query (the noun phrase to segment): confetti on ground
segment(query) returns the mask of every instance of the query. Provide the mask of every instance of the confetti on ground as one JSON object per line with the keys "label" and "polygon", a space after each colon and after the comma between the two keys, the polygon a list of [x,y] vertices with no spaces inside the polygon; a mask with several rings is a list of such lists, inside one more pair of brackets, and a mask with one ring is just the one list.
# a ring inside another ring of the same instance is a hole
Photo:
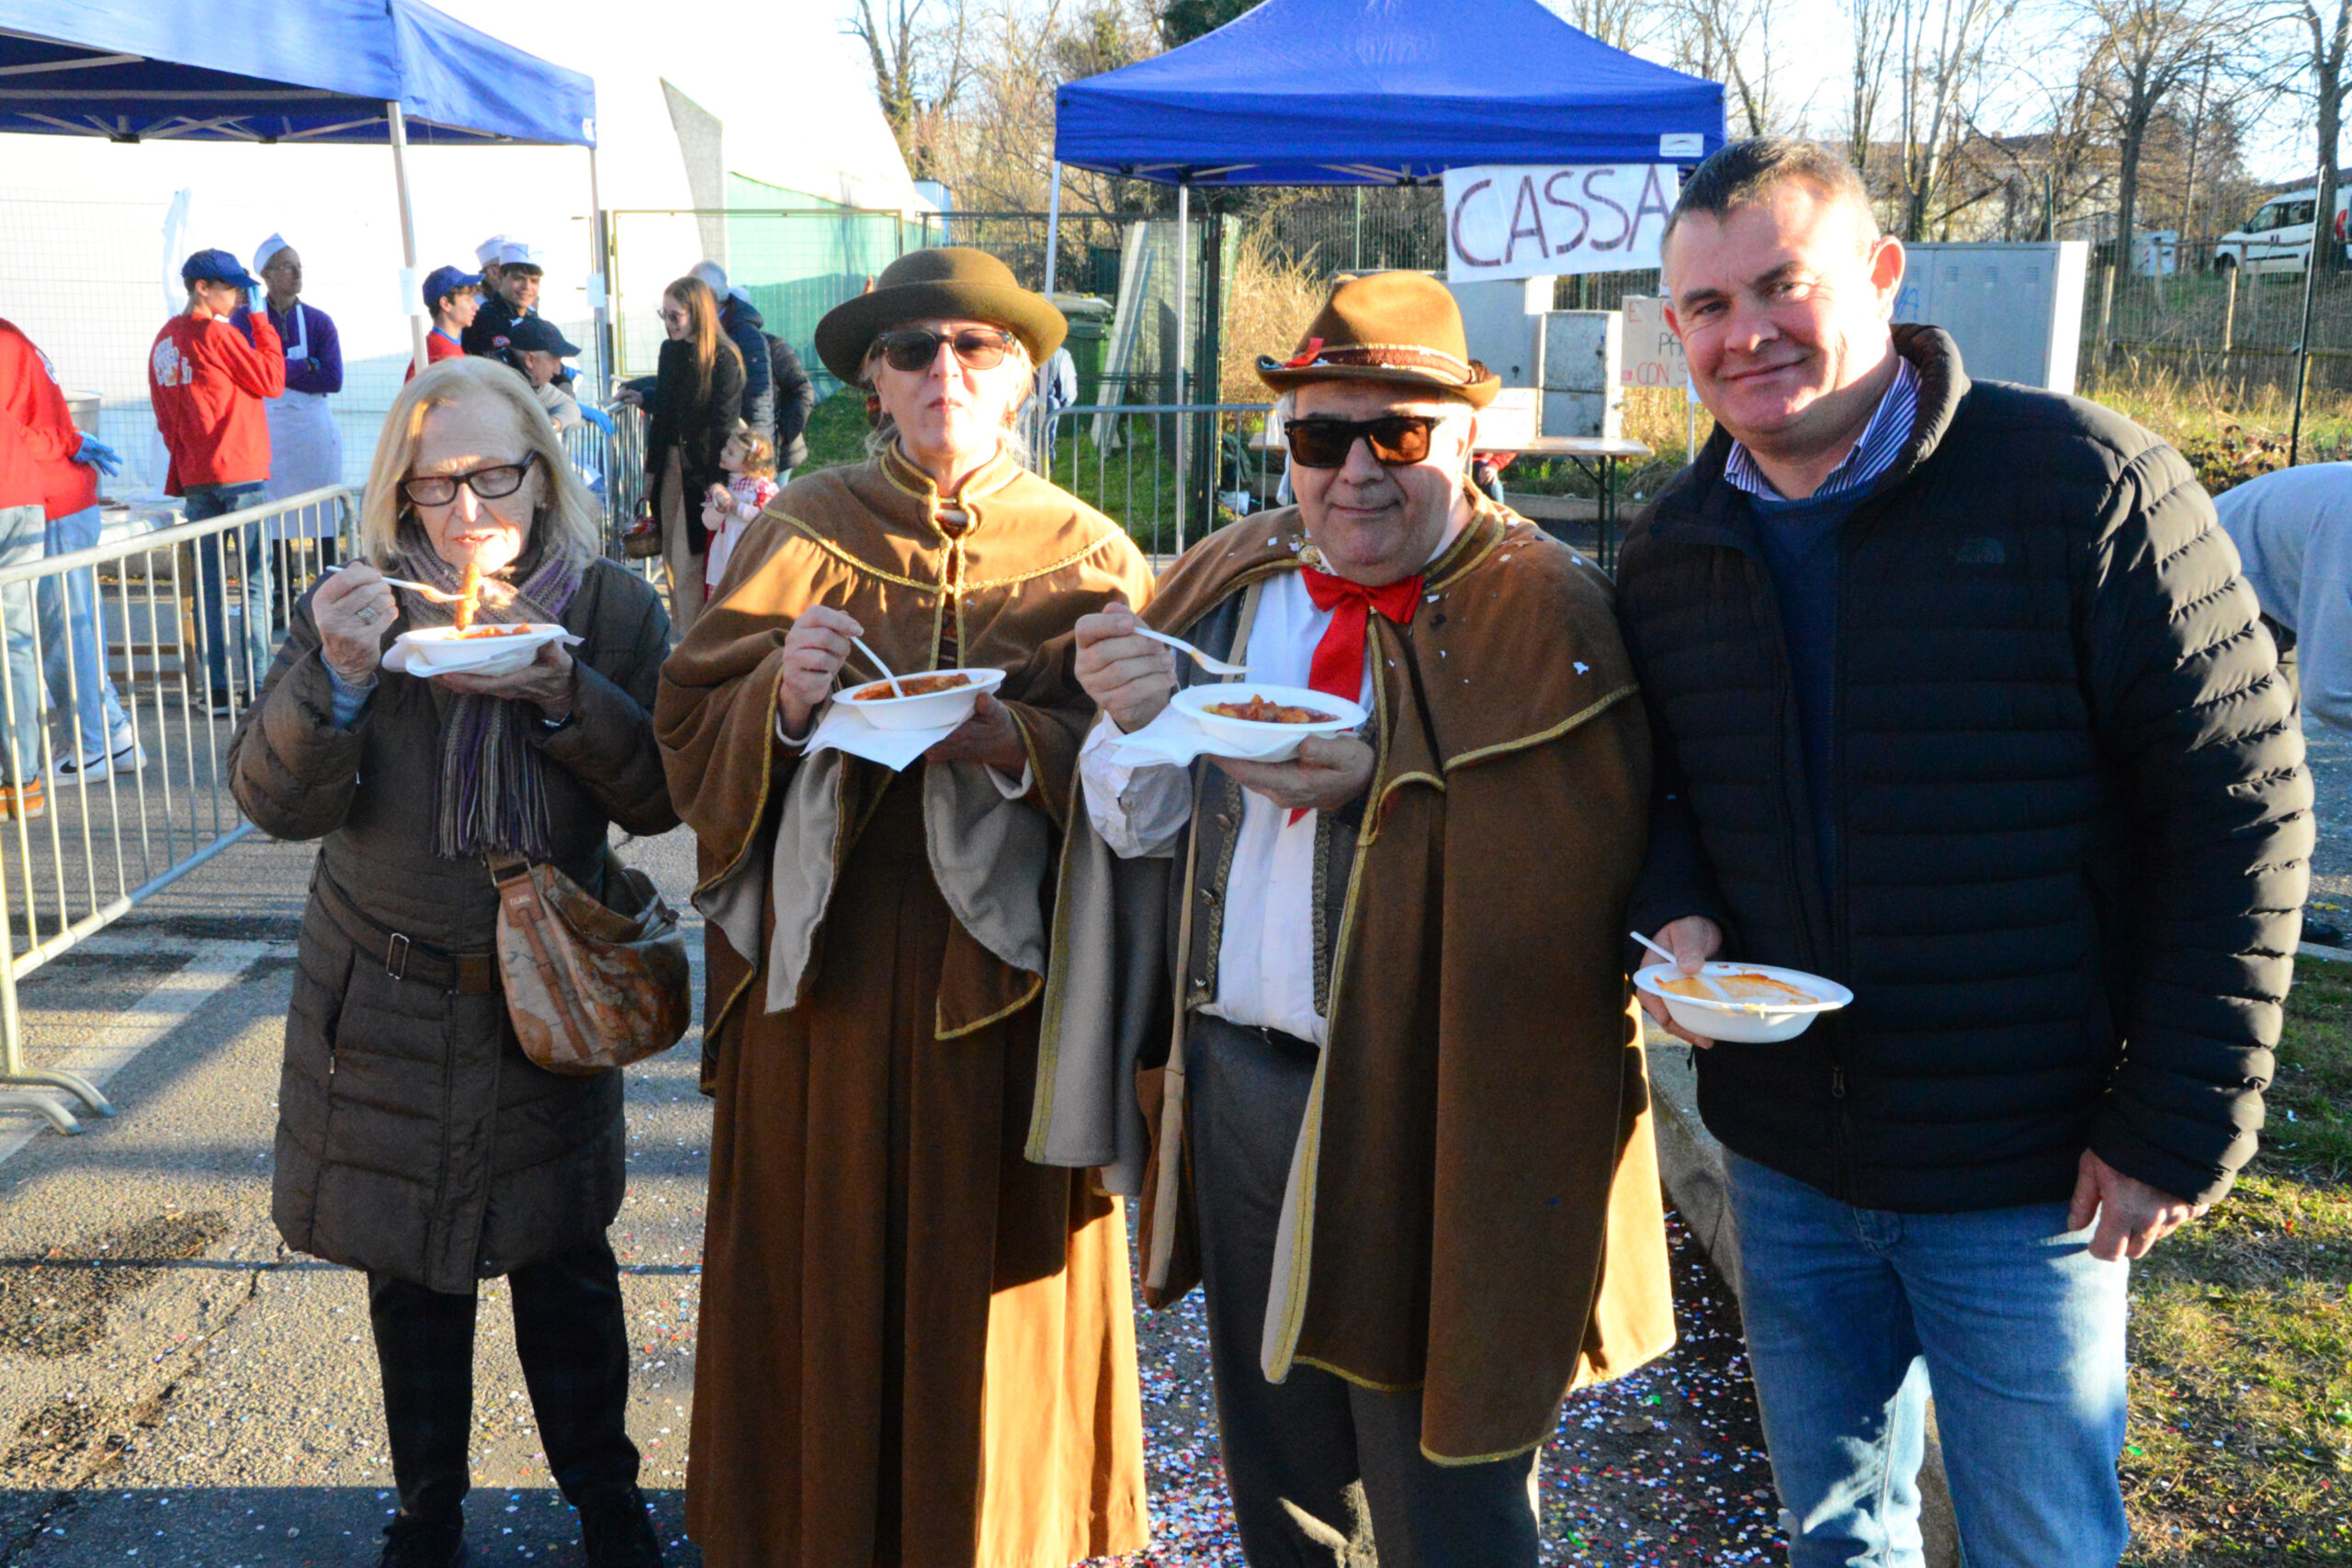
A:
{"label": "confetti on ground", "polygon": [[[1763,1447],[1734,1301],[1675,1213],[1668,1212],[1679,1342],[1674,1351],[1626,1379],[1571,1396],[1541,1462],[1545,1563],[1614,1568],[1703,1568],[1783,1561],[1777,1503]],[[1244,1568],[1219,1460],[1204,1327],[1198,1292],[1167,1312],[1136,1314],[1155,1547],[1125,1561],[1135,1568]]]}

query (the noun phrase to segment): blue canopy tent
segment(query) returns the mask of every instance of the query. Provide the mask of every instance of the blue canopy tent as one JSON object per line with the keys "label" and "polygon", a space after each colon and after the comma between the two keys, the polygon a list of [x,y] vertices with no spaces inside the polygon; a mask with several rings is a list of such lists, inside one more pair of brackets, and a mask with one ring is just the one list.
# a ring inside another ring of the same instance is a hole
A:
{"label": "blue canopy tent", "polygon": [[[595,109],[594,82],[472,29],[417,0],[0,0],[0,131],[93,136],[121,142],[190,139],[266,143],[390,143],[393,152],[406,267],[413,277],[417,265],[405,158],[407,143],[577,145],[589,149],[593,205],[601,206],[594,194]],[[408,288],[416,367],[424,365],[425,328],[414,286]]]}
{"label": "blue canopy tent", "polygon": [[[1193,186],[1412,184],[1440,178],[1446,168],[1476,164],[1695,164],[1724,143],[1723,85],[1634,57],[1573,28],[1550,0],[1267,0],[1225,27],[1167,53],[1060,88],[1051,206],[1057,215],[1063,164],[1178,186],[1180,237]],[[1056,259],[1048,223],[1048,288]]]}

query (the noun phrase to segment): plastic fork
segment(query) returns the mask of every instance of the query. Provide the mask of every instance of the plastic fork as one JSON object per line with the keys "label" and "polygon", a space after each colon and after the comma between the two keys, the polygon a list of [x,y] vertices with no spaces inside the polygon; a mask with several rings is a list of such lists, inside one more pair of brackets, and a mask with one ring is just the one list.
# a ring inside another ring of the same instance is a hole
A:
{"label": "plastic fork", "polygon": [[1178,637],[1139,625],[1135,628],[1137,635],[1167,646],[1189,656],[1206,671],[1220,675],[1244,675],[1250,671],[1247,666],[1218,660]]}
{"label": "plastic fork", "polygon": [[[1636,931],[1629,931],[1628,935],[1638,943],[1673,966],[1679,968],[1680,958],[1658,943]],[[1736,1002],[1712,976],[1708,975],[1703,966],[1698,971],[1698,977],[1718,1000],[1736,1007],[1747,1005]]]}
{"label": "plastic fork", "polygon": [[899,683],[899,679],[875,651],[860,638],[853,636],[849,640],[880,672],[885,681],[888,682],[894,697],[902,697],[906,694]]}

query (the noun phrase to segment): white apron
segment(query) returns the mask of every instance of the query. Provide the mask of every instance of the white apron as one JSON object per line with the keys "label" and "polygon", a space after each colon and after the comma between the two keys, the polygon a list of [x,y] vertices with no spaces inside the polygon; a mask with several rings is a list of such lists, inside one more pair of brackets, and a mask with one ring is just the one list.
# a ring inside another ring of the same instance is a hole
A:
{"label": "white apron", "polygon": [[[271,472],[264,489],[266,499],[278,500],[343,480],[342,443],[324,394],[288,390],[279,397],[265,400],[265,412],[271,442]],[[271,538],[333,536],[338,525],[334,508],[311,508],[298,515],[271,522]],[[308,358],[306,313],[298,302],[289,322],[291,335],[284,346],[289,370]]]}

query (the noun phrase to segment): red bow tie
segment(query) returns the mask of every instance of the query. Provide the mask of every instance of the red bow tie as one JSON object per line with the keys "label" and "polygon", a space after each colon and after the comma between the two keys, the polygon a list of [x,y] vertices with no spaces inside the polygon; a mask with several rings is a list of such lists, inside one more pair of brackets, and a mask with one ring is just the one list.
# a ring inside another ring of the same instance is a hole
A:
{"label": "red bow tie", "polygon": [[1354,704],[1362,694],[1370,614],[1374,610],[1396,625],[1409,622],[1425,581],[1419,574],[1374,588],[1310,568],[1300,574],[1312,601],[1318,609],[1336,611],[1331,623],[1321,637],[1311,659],[1309,684],[1312,689]]}

